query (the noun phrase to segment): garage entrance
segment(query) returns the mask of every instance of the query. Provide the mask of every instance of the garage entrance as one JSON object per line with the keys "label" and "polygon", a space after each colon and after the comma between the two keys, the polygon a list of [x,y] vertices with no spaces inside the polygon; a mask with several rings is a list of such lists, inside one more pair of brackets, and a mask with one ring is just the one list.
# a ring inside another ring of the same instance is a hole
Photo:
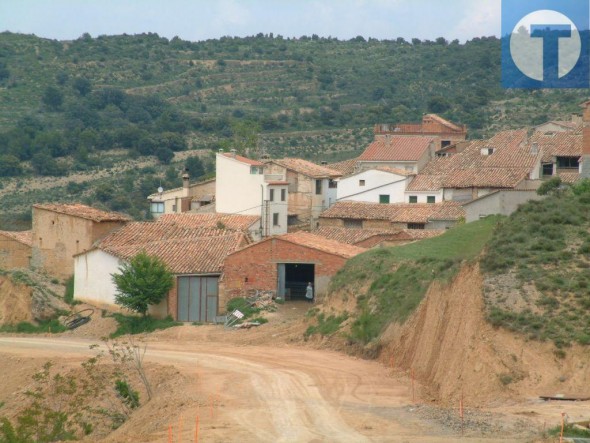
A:
{"label": "garage entrance", "polygon": [[309,282],[311,282],[315,289],[315,264],[287,263],[284,264],[278,264],[278,296],[287,300],[305,299],[306,288]]}
{"label": "garage entrance", "polygon": [[218,295],[218,276],[207,277],[201,276],[190,276],[186,277],[178,277],[177,284],[177,317],[178,321],[189,322],[214,322],[217,315]]}

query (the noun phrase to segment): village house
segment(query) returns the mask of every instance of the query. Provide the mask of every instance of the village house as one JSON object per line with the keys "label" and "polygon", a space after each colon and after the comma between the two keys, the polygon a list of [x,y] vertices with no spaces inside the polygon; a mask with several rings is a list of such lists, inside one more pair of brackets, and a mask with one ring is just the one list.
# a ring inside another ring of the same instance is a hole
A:
{"label": "village house", "polygon": [[364,248],[372,248],[378,246],[396,246],[427,238],[431,238],[442,234],[446,230],[439,230],[431,229],[427,230],[405,229],[367,229],[355,228],[333,227],[325,226],[317,229],[313,234],[343,243],[349,244]]}
{"label": "village house", "polygon": [[372,169],[376,167],[389,167],[403,170],[409,173],[419,173],[435,156],[436,138],[425,136],[404,136],[385,134],[387,135],[377,135],[374,140],[357,159],[356,170],[363,170]]}
{"label": "village house", "polygon": [[335,179],[341,176],[340,172],[331,169],[326,166],[313,163],[302,159],[291,158],[267,160],[265,164],[266,170],[268,175],[279,177],[288,183],[288,212],[293,224],[297,220],[306,224],[312,230],[316,228],[318,218],[320,213],[336,201],[337,197],[337,185]]}
{"label": "village house", "polygon": [[467,127],[464,125],[458,125],[447,120],[435,114],[425,114],[422,119],[421,123],[380,124],[376,124],[374,128],[375,137],[390,136],[394,135],[399,136],[426,136],[430,138],[434,138],[436,146],[435,151],[440,149],[466,139],[467,133]]}
{"label": "village house", "polygon": [[216,182],[215,186],[216,204],[216,212],[227,214],[256,215],[260,217],[262,227],[261,232],[262,237],[280,234],[287,232],[288,217],[289,185],[284,175],[268,171],[264,163],[241,156],[233,151],[229,153],[220,152],[216,156]]}
{"label": "village house", "polygon": [[447,202],[428,204],[413,203],[389,204],[381,204],[347,201],[337,202],[337,203],[321,214],[319,223],[320,227],[336,227],[370,229],[435,229],[439,230],[450,228],[465,218],[465,213],[459,204],[454,202]]}
{"label": "village house", "polygon": [[269,237],[260,242],[245,247],[228,255],[225,261],[220,291],[222,295],[221,304],[226,305],[228,301],[235,297],[242,297],[258,291],[271,291],[279,297],[287,300],[304,299],[307,283],[312,283],[315,295],[320,296],[325,293],[331,279],[346,262],[350,258],[365,251],[364,248],[342,243],[309,233],[300,231],[279,236]]}
{"label": "village house", "polygon": [[562,121],[554,120],[543,123],[534,127],[534,131],[545,135],[550,135],[562,132],[569,132],[574,131],[580,128],[582,124],[582,117],[578,115],[573,114],[570,121]]}
{"label": "village house", "polygon": [[158,305],[150,307],[149,314],[161,318],[169,315],[176,320],[190,322],[214,322],[221,311],[225,313],[225,307],[220,307],[218,295],[218,284],[223,262],[228,254],[248,243],[247,237],[243,232],[223,229],[207,228],[192,229],[180,226],[175,222],[133,222],[110,234],[95,244],[93,248],[75,256],[75,274],[74,299],[109,308],[115,306],[116,288],[112,280],[112,274],[117,273],[121,265],[142,251],[159,258],[165,263],[174,275],[175,283],[165,300]]}
{"label": "village house", "polygon": [[166,190],[159,188],[157,193],[152,194],[147,197],[150,204],[150,213],[156,219],[163,214],[174,214],[183,213],[189,211],[212,212],[216,209],[214,204],[216,181],[212,179],[191,184],[189,174],[185,172],[182,177],[183,183],[182,187]]}
{"label": "village house", "polygon": [[405,191],[415,174],[406,171],[402,169],[381,166],[371,169],[365,170],[351,174],[338,180],[337,195],[337,201],[361,201],[386,204],[391,203],[401,203],[405,201]]}
{"label": "village house", "polygon": [[123,226],[131,220],[128,216],[117,213],[104,211],[80,204],[34,204],[32,210],[32,246],[30,266],[33,268],[42,270],[53,276],[64,279],[70,277],[74,271],[74,261],[73,256],[91,248],[94,242],[102,238],[114,230]]}
{"label": "village house", "polygon": [[29,268],[32,254],[32,231],[0,231],[0,269]]}

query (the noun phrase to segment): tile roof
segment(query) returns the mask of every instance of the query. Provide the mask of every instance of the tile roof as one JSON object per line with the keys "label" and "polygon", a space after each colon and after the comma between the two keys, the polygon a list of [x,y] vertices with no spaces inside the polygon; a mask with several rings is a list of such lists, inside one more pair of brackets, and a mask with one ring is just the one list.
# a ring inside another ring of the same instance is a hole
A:
{"label": "tile roof", "polygon": [[192,229],[199,228],[217,228],[221,226],[226,229],[235,230],[240,230],[244,231],[249,229],[252,225],[260,220],[260,216],[253,215],[210,213],[197,214],[189,213],[184,213],[180,214],[164,214],[159,217],[157,223],[175,224],[180,227]]}
{"label": "tile roof", "polygon": [[97,248],[124,260],[128,260],[139,252],[144,251],[163,260],[174,274],[201,273],[220,273],[223,262],[228,254],[235,251],[245,240],[244,233],[219,229],[186,229],[170,223],[148,222],[133,222],[110,234],[97,244]]}
{"label": "tile roof", "polygon": [[32,246],[32,231],[30,230],[28,231],[0,231],[0,235],[4,235],[4,236],[12,239],[20,243],[24,244],[28,246]]}
{"label": "tile roof", "polygon": [[132,219],[126,215],[114,212],[108,212],[80,204],[34,204],[33,207],[36,208],[59,213],[73,216],[90,220],[97,222],[120,221],[131,221]]}
{"label": "tile roof", "polygon": [[280,240],[322,251],[330,254],[340,256],[346,258],[350,258],[363,252],[365,252],[365,249],[355,246],[309,233],[302,231],[290,233],[275,237]]}
{"label": "tile roof", "polygon": [[559,132],[552,135],[537,133],[534,134],[531,139],[531,143],[536,142],[539,148],[542,152],[542,162],[547,163],[553,162],[553,157],[578,157],[582,155],[583,145],[583,137],[581,132]]}
{"label": "tile roof", "polygon": [[362,161],[416,161],[420,159],[428,149],[434,138],[421,136],[380,136],[370,144],[357,160]]}
{"label": "tile roof", "polygon": [[347,201],[336,202],[332,207],[325,211],[319,216],[322,218],[337,218],[371,220],[386,220],[396,223],[426,223],[430,220],[457,220],[465,216],[464,210],[457,202],[446,202],[430,204],[428,203],[414,203],[386,204],[371,203]]}
{"label": "tile roof", "polygon": [[[531,149],[531,144],[527,137],[527,129],[522,130],[504,131],[487,140],[476,140],[471,142],[460,152],[448,157],[436,158],[429,162],[408,186],[407,191],[436,191],[442,188],[462,188],[477,187],[510,188],[515,186],[528,176],[540,159],[541,152],[534,153]],[[487,149],[493,149],[493,153],[487,155]]]}
{"label": "tile roof", "polygon": [[378,166],[374,168],[371,168],[379,171],[386,172],[403,176],[417,175],[412,171],[407,171],[403,169],[399,168],[384,166]]}
{"label": "tile roof", "polygon": [[436,114],[427,114],[423,117],[428,117],[436,121],[442,125],[454,131],[460,132],[464,130],[464,128],[460,127],[457,125],[443,118]]}
{"label": "tile roof", "polygon": [[557,175],[561,178],[562,182],[567,183],[574,183],[580,180],[580,174],[577,172],[559,172]]}
{"label": "tile roof", "polygon": [[393,237],[401,231],[399,230],[367,229],[335,227],[321,227],[313,231],[313,234],[322,237],[344,243],[353,245],[376,236],[385,237]]}
{"label": "tile roof", "polygon": [[259,161],[247,158],[243,156],[229,152],[230,153],[221,153],[221,155],[225,156],[225,157],[234,159],[243,163],[248,164],[254,166],[263,166],[263,163]]}
{"label": "tile roof", "polygon": [[355,167],[358,161],[358,158],[354,158],[352,159],[343,161],[335,163],[328,164],[327,167],[333,170],[340,172],[344,176],[351,175],[355,171]]}
{"label": "tile roof", "polygon": [[339,171],[331,169],[327,166],[323,166],[298,158],[285,158],[281,159],[275,159],[268,161],[290,170],[294,171],[315,179],[324,178],[334,178],[339,177],[342,175]]}

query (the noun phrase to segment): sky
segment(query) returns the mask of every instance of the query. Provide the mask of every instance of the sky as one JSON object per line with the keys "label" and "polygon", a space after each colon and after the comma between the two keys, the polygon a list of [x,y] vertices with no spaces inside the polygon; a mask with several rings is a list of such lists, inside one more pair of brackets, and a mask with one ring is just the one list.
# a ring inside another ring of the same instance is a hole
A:
{"label": "sky", "polygon": [[153,32],[168,38],[177,36],[185,40],[198,41],[226,36],[246,36],[260,33],[296,37],[315,34],[347,39],[360,35],[379,39],[416,38],[433,40],[441,36],[447,39],[464,41],[476,37],[500,34],[500,0],[0,0],[0,31],[31,34],[46,38],[61,40],[76,39],[85,32],[93,36]]}

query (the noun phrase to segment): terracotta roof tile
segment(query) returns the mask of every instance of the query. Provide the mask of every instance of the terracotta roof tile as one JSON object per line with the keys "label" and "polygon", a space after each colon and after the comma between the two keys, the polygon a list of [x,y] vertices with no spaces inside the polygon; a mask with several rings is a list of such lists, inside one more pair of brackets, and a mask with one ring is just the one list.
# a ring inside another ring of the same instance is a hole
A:
{"label": "terracotta roof tile", "polygon": [[358,159],[360,161],[416,161],[420,159],[428,149],[434,139],[432,137],[416,136],[385,136],[379,137],[368,146]]}
{"label": "terracotta roof tile", "polygon": [[193,229],[198,228],[217,228],[221,227],[227,229],[244,231],[249,229],[252,225],[260,220],[260,216],[252,215],[233,214],[213,213],[196,214],[188,213],[180,214],[165,214],[159,217],[157,223],[161,223],[174,224],[180,227]]}
{"label": "terracotta roof tile", "polygon": [[335,203],[332,207],[325,211],[319,216],[322,218],[337,218],[371,220],[386,220],[391,222],[408,223],[426,223],[430,220],[457,220],[465,216],[464,210],[457,202],[446,202],[430,204],[426,203],[421,203],[384,204],[344,201]]}
{"label": "terracotta roof tile", "polygon": [[243,156],[237,154],[229,153],[224,153],[220,154],[228,158],[232,158],[243,163],[248,164],[252,166],[263,166],[263,163],[259,161],[247,158]]}
{"label": "terracotta roof tile", "polygon": [[0,231],[0,235],[3,235],[27,246],[32,246],[32,231],[30,230],[28,231]]}
{"label": "terracotta roof tile", "polygon": [[344,176],[351,175],[355,171],[355,167],[358,161],[358,157],[353,159],[347,160],[335,163],[329,164],[328,163],[327,167],[333,170],[340,172]]}
{"label": "terracotta roof tile", "polygon": [[577,172],[559,172],[558,175],[564,183],[574,183],[580,180],[580,174]]}
{"label": "terracotta roof tile", "polygon": [[553,162],[553,158],[558,156],[563,157],[578,157],[582,155],[582,149],[583,137],[581,132],[577,133],[571,132],[560,132],[552,135],[537,133],[533,135],[531,142],[536,142],[542,153],[542,162],[547,163]]}
{"label": "terracotta roof tile", "polygon": [[132,219],[126,215],[114,212],[108,212],[80,204],[36,204],[32,206],[36,208],[64,214],[99,222],[116,221],[131,221]]}
{"label": "terracotta roof tile", "polygon": [[315,235],[320,236],[325,238],[343,243],[354,245],[358,243],[374,237],[386,237],[388,238],[393,237],[400,232],[400,230],[366,229],[335,227],[321,227],[312,232]]}
{"label": "terracotta roof tile", "polygon": [[137,222],[129,224],[110,234],[97,244],[97,248],[122,259],[127,260],[144,250],[149,255],[156,256],[163,260],[175,274],[198,273],[220,273],[223,262],[226,256],[237,249],[245,240],[244,233],[219,229],[186,229],[170,223],[148,222]]}
{"label": "terracotta roof tile", "polygon": [[298,158],[285,158],[281,159],[273,159],[268,162],[273,163],[288,169],[316,179],[323,178],[333,178],[340,177],[342,174],[338,171]]}
{"label": "terracotta roof tile", "polygon": [[347,258],[350,258],[363,252],[365,252],[366,249],[343,243],[306,232],[300,231],[293,233],[286,234],[276,237],[276,238],[296,244],[325,252]]}

